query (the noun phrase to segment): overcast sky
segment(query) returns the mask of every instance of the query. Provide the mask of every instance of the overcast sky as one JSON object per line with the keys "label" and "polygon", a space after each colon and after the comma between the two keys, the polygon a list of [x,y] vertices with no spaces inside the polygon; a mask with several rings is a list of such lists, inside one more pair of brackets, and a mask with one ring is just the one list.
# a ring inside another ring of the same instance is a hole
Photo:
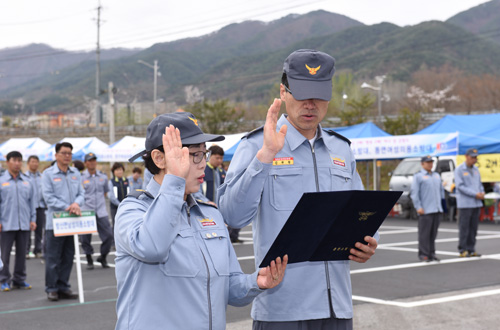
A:
{"label": "overcast sky", "polygon": [[[431,20],[445,20],[460,12],[488,1],[482,0],[273,0],[185,0],[181,1],[163,0],[101,0],[101,12],[101,48],[123,47],[128,48],[138,47],[145,48],[155,43],[202,35],[217,30],[226,25],[247,20],[271,21],[292,13],[301,14],[320,9],[344,15],[368,25],[384,22],[390,22],[401,26],[412,25]],[[0,5],[0,49],[10,47],[22,46],[31,43],[44,43],[56,48],[72,50],[94,50],[97,38],[97,14],[98,0],[1,0]]]}

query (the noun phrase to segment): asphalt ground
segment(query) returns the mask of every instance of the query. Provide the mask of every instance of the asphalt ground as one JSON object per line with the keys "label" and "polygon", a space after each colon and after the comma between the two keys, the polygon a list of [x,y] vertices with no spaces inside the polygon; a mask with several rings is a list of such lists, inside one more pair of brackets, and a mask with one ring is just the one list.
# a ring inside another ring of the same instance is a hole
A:
{"label": "asphalt ground", "polygon": [[[436,245],[439,262],[419,262],[417,256],[417,221],[389,217],[380,229],[381,239],[375,256],[366,264],[351,263],[355,329],[499,329],[500,317],[498,310],[500,303],[500,224],[480,223],[477,239],[477,251],[483,255],[479,258],[459,258],[457,250],[458,236],[457,223],[441,222]],[[114,268],[104,269],[96,262],[94,270],[86,270],[85,258],[81,257],[85,303],[81,304],[76,300],[48,301],[44,290],[44,266],[39,258],[27,260],[27,281],[34,287],[30,290],[13,290],[9,292],[0,292],[0,330],[37,329],[113,329],[116,321],[115,307],[117,294]],[[244,273],[254,272],[254,266],[251,227],[243,228],[240,236],[245,242],[234,246]],[[250,306],[239,308],[229,306],[227,314],[227,330],[251,329]],[[73,269],[71,281],[73,290],[77,293],[76,269]],[[98,252],[99,238],[93,236],[94,249]],[[114,262],[109,257],[112,267]]]}

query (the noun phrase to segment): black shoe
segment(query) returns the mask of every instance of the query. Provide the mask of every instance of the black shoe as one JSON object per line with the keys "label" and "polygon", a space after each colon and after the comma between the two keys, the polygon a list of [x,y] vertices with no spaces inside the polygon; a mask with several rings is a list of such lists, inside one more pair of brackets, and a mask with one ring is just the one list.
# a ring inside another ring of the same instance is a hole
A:
{"label": "black shoe", "polygon": [[86,254],[87,262],[87,267],[85,267],[89,270],[95,269],[94,268],[92,255],[90,254]]}
{"label": "black shoe", "polygon": [[102,267],[104,268],[108,268],[110,267],[106,259],[106,255],[102,255],[100,256],[95,260],[100,263],[101,263]]}
{"label": "black shoe", "polygon": [[78,299],[78,294],[74,293],[70,290],[66,290],[68,291],[60,291],[59,294],[59,298],[62,299]]}
{"label": "black shoe", "polygon": [[58,292],[48,292],[47,295],[48,300],[53,301],[58,301],[59,299],[59,297]]}
{"label": "black shoe", "polygon": [[481,257],[481,254],[480,254],[476,252],[470,252],[469,255],[471,257]]}
{"label": "black shoe", "polygon": [[440,262],[440,259],[434,256],[433,258],[432,256],[432,261]]}
{"label": "black shoe", "polygon": [[243,241],[238,238],[234,239],[231,239],[231,242],[234,243],[243,243]]}
{"label": "black shoe", "polygon": [[428,262],[432,260],[426,256],[422,256],[424,257],[419,257],[419,260],[422,262]]}

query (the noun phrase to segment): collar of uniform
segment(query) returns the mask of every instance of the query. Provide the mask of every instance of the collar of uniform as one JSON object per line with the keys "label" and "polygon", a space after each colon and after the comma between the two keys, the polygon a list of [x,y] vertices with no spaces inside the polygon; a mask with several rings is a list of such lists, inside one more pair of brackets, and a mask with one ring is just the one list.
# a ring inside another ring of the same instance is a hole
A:
{"label": "collar of uniform", "polygon": [[[22,181],[24,179],[22,174],[24,173],[20,172],[19,173],[17,176],[17,179],[21,179]],[[7,170],[8,171],[5,171],[10,178],[10,179],[14,180],[14,178],[11,173]]]}
{"label": "collar of uniform", "polygon": [[214,166],[213,166],[208,162],[207,161],[206,165],[213,170],[214,168],[215,170]]}
{"label": "collar of uniform", "polygon": [[420,171],[420,173],[421,173],[425,175],[430,175],[433,173],[431,172],[433,171],[429,172],[426,170],[422,168]]}
{"label": "collar of uniform", "polygon": [[[286,114],[283,114],[279,120],[278,119],[277,128],[279,128],[285,124],[288,126],[287,130],[286,139],[291,150],[293,151],[306,141],[309,143],[308,139],[299,132],[288,120]],[[322,130],[321,125],[318,125],[317,132],[316,140],[322,139]]]}
{"label": "collar of uniform", "polygon": [[40,177],[41,175],[39,171],[34,172],[34,173],[28,170],[25,174],[26,175],[30,177]]}
{"label": "collar of uniform", "polygon": [[146,188],[146,192],[147,190],[152,196],[156,197],[159,194],[160,186],[161,188],[160,184],[157,183],[153,176],[149,182]]}
{"label": "collar of uniform", "polygon": [[76,171],[76,168],[72,168],[71,166],[68,166],[68,168],[67,172],[63,172],[59,167],[57,163],[55,163],[54,166],[56,170],[55,169],[55,173],[60,173],[65,174],[69,172],[70,173],[72,173]]}

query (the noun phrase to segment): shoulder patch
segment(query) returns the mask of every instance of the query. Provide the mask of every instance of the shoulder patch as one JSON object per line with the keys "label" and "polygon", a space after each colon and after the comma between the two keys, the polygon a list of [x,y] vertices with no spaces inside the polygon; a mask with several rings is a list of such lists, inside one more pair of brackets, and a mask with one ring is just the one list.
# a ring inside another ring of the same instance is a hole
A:
{"label": "shoulder patch", "polygon": [[323,129],[323,131],[329,134],[337,137],[345,141],[350,145],[351,145],[351,141],[347,138],[340,134],[332,130]]}
{"label": "shoulder patch", "polygon": [[263,131],[264,125],[262,126],[257,128],[249,132],[241,138],[244,139],[242,138],[247,138],[254,134],[258,132]]}
{"label": "shoulder patch", "polygon": [[137,189],[128,193],[126,197],[133,197],[138,199],[141,195],[145,194],[148,197],[152,199],[154,199],[154,197],[152,194],[145,190],[141,189]]}
{"label": "shoulder patch", "polygon": [[214,204],[204,201],[200,199],[196,199],[196,202],[199,204],[201,204],[213,207],[217,209],[218,207]]}

